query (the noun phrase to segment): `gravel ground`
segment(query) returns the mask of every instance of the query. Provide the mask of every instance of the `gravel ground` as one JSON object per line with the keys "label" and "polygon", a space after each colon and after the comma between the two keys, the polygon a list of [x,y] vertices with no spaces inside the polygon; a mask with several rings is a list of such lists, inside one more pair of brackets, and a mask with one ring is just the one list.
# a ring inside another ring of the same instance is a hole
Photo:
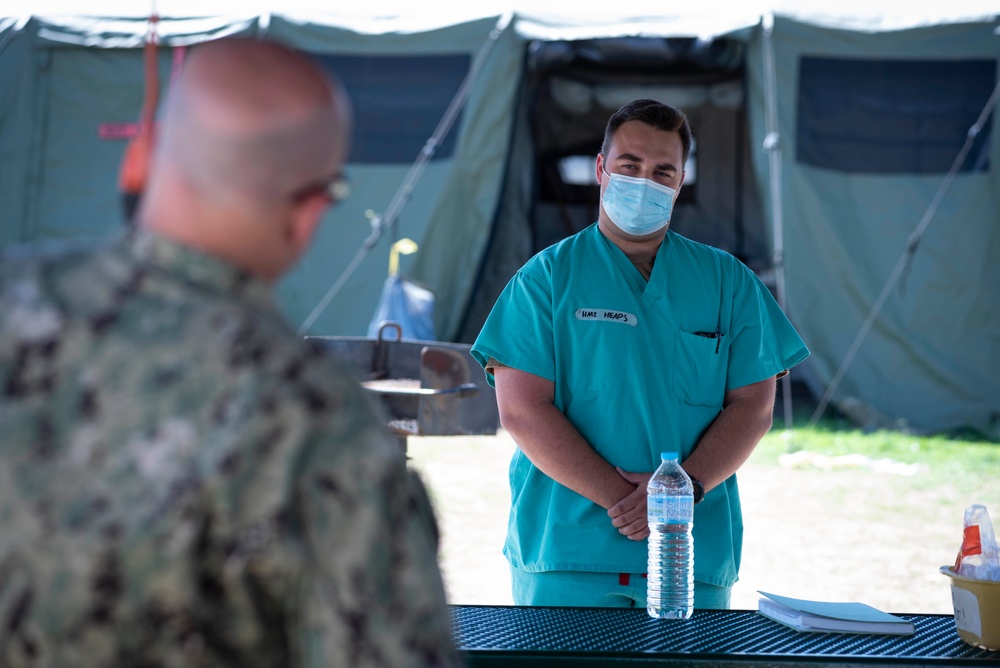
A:
{"label": "gravel ground", "polygon": [[[922,473],[928,484],[914,476],[854,467],[818,469],[815,462],[800,462],[796,467],[762,463],[752,457],[739,473],[745,525],[745,540],[740,582],[733,588],[733,609],[756,609],[757,589],[793,597],[840,601],[861,601],[892,613],[952,613],[949,581],[937,569],[953,561],[960,542],[963,511],[970,502],[979,501],[1000,509],[1000,483],[986,491],[988,499],[973,499],[952,484],[934,484],[929,473]],[[512,605],[508,567],[500,551],[504,540],[509,502],[507,467],[515,444],[503,430],[496,436],[410,437],[408,447],[412,467],[420,473],[431,491],[442,532],[441,561],[451,604]]]}

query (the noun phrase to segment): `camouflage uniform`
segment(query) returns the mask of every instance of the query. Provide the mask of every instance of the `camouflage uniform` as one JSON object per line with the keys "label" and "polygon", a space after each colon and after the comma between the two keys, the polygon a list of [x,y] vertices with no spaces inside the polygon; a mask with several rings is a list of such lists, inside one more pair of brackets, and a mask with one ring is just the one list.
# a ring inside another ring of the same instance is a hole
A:
{"label": "camouflage uniform", "polygon": [[55,258],[0,262],[0,666],[420,666],[458,663],[437,558],[437,529],[428,497],[365,395],[329,357],[291,332],[277,311],[267,285],[218,260],[142,231],[97,253],[61,253]]}

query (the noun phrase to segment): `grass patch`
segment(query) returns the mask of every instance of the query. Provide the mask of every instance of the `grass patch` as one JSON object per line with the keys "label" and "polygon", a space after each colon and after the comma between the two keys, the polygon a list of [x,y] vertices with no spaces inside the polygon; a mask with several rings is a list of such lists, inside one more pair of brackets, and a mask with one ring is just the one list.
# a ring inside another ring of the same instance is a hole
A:
{"label": "grass patch", "polygon": [[953,434],[917,435],[903,431],[885,430],[865,432],[846,420],[825,419],[811,426],[806,418],[794,420],[792,429],[787,431],[777,419],[774,428],[762,439],[753,456],[756,463],[777,464],[782,455],[805,451],[833,457],[861,455],[873,460],[890,460],[907,464],[922,464],[932,473],[930,477],[952,481],[968,487],[992,490],[998,486],[997,480],[1000,476],[1000,442],[989,440],[974,432],[961,432]]}

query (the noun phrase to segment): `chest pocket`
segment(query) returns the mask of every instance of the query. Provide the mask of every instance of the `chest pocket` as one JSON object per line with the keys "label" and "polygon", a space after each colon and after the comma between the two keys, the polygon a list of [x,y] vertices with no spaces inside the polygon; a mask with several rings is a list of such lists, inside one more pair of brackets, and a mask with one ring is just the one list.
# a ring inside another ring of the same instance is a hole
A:
{"label": "chest pocket", "polygon": [[728,338],[724,335],[719,338],[712,338],[680,330],[675,338],[672,363],[672,389],[676,396],[686,404],[698,406],[721,406],[723,402],[728,364]]}

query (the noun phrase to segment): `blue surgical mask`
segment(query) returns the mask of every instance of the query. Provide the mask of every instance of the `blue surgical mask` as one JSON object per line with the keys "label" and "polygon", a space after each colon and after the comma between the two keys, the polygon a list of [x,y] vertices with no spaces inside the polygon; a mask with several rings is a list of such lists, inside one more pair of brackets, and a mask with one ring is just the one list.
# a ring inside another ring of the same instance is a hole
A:
{"label": "blue surgical mask", "polygon": [[609,180],[602,198],[603,208],[613,223],[625,233],[637,236],[647,235],[662,229],[669,224],[675,194],[675,190],[647,179],[605,172]]}

